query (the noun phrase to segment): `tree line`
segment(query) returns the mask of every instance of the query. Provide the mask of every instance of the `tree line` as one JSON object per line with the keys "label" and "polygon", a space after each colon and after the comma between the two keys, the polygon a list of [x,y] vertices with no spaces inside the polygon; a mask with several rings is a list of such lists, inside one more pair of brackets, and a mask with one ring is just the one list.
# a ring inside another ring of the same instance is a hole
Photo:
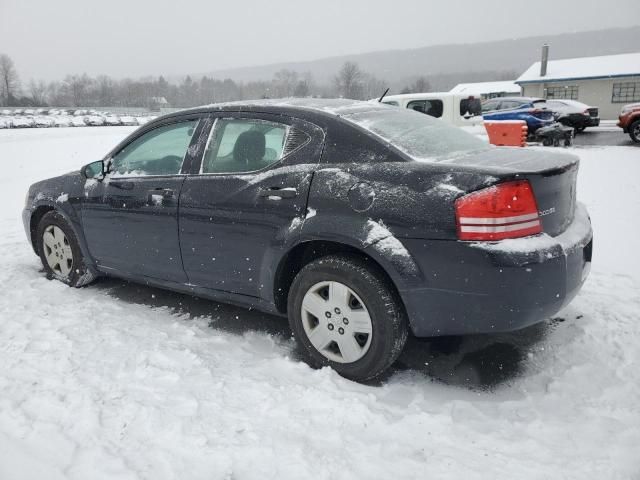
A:
{"label": "tree line", "polygon": [[[11,106],[102,107],[147,107],[161,106],[164,98],[172,107],[189,107],[220,102],[265,98],[300,97],[320,97],[331,98],[340,97],[361,100],[379,97],[387,86],[386,82],[364,71],[354,62],[345,62],[328,85],[317,84],[310,73],[300,73],[286,69],[276,72],[271,80],[244,82],[239,82],[229,78],[221,80],[206,76],[195,78],[188,75],[178,82],[170,82],[162,76],[136,79],[115,79],[107,75],[91,76],[84,74],[67,75],[63,80],[49,82],[32,80],[25,84],[21,82],[15,64],[7,54],[0,54],[0,106]],[[405,87],[400,93],[425,92],[430,90],[430,85],[426,77],[418,77],[412,84]]]}

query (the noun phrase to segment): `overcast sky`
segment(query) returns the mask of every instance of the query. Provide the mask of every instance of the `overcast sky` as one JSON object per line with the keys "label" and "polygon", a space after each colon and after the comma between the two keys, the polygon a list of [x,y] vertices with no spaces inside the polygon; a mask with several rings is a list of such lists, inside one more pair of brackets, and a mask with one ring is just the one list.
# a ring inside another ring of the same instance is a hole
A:
{"label": "overcast sky", "polygon": [[0,0],[0,52],[12,56],[23,79],[35,78],[58,79],[68,73],[109,74],[117,77],[153,75],[174,75],[287,61],[310,60],[322,57],[400,48],[413,48],[438,44],[473,42],[616,27],[640,25],[640,0],[510,0],[386,0],[223,0]]}

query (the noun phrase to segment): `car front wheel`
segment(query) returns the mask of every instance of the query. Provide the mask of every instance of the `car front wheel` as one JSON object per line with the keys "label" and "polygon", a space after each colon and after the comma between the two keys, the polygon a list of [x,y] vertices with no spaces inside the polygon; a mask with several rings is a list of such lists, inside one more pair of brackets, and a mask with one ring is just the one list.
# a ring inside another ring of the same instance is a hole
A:
{"label": "car front wheel", "polygon": [[303,267],[293,281],[288,301],[289,323],[304,358],[312,367],[330,366],[344,377],[357,381],[366,381],[378,378],[388,369],[401,353],[407,338],[408,330],[406,315],[400,299],[387,278],[371,261],[353,256],[331,255],[316,260]]}
{"label": "car front wheel", "polygon": [[95,279],[95,275],[86,267],[85,260],[73,231],[64,218],[58,212],[52,211],[44,215],[37,227],[37,249],[48,278],[55,278],[75,287],[86,285]]}
{"label": "car front wheel", "polygon": [[637,143],[640,143],[640,119],[632,123],[629,128],[629,135],[632,140]]}

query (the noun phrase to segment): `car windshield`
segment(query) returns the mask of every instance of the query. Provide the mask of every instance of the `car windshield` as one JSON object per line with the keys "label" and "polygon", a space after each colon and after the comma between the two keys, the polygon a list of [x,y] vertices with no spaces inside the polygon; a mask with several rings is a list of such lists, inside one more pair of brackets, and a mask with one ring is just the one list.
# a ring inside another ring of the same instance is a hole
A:
{"label": "car windshield", "polygon": [[390,108],[345,114],[343,118],[373,133],[405,153],[416,161],[439,161],[473,151],[484,150],[490,148],[488,144],[473,135],[440,120],[421,113],[405,109]]}

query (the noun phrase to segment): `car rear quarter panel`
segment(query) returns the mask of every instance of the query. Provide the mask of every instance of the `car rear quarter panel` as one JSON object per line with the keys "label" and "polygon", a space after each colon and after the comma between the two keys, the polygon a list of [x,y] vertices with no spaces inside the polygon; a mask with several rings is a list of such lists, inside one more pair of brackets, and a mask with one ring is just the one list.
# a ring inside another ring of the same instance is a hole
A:
{"label": "car rear quarter panel", "polygon": [[429,264],[416,256],[430,256],[430,251],[420,248],[418,252],[407,249],[407,239],[456,240],[456,228],[454,206],[455,199],[464,194],[495,182],[497,177],[480,173],[462,171],[458,168],[408,162],[385,162],[366,164],[350,163],[336,164],[319,169],[314,175],[309,195],[307,215],[302,226],[299,241],[318,239],[347,244],[363,251],[379,263],[385,269],[399,289],[410,288],[423,284],[427,274],[419,265]]}

